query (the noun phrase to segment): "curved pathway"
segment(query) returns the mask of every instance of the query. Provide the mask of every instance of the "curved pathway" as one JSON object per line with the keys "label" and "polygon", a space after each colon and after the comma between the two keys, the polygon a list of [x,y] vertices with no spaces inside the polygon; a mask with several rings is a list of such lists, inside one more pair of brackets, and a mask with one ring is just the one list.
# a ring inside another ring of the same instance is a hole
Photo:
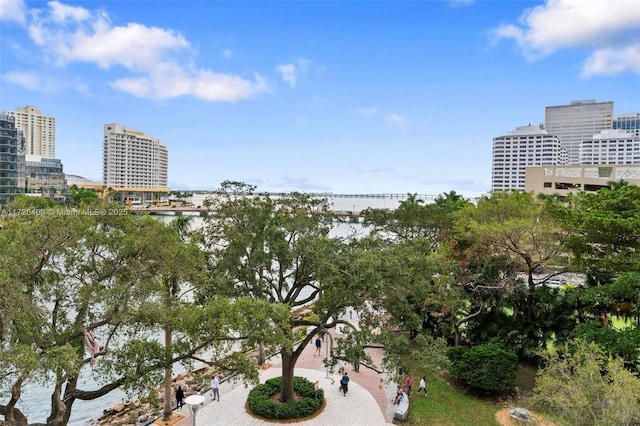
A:
{"label": "curved pathway", "polygon": [[[339,375],[328,375],[322,361],[326,353],[325,340],[322,347],[322,356],[315,356],[314,338],[296,362],[295,375],[305,377],[313,382],[318,381],[320,387],[324,390],[327,403],[322,413],[310,420],[291,423],[296,425],[331,426],[341,425],[358,426],[384,426],[392,424],[394,406],[390,402],[396,391],[395,384],[385,386],[382,381],[383,375],[361,366],[360,371],[356,373],[351,366],[345,366],[350,377],[349,392],[345,398],[339,391]],[[208,391],[204,405],[196,414],[196,426],[215,425],[271,425],[278,424],[257,419],[248,414],[245,405],[250,388],[246,387],[241,383],[229,381],[221,384],[220,393],[220,401],[212,401]],[[279,355],[268,361],[273,365],[260,373],[260,382],[281,375],[281,367]],[[193,426],[193,420],[185,406],[180,412],[188,416],[176,424],[176,426]],[[382,350],[367,350],[376,365],[381,365]],[[333,337],[339,337],[339,333],[332,331]]]}

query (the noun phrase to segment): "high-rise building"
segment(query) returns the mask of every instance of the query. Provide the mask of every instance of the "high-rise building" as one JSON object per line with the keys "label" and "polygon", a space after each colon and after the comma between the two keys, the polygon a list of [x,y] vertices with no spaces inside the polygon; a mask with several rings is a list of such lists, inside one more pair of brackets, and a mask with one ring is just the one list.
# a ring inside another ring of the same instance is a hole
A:
{"label": "high-rise building", "polygon": [[63,166],[61,160],[32,155],[25,155],[25,192],[32,195],[36,194],[43,197],[63,203],[67,201],[69,194],[65,175],[63,171]]}
{"label": "high-rise building", "polygon": [[15,118],[15,124],[17,129],[21,130],[25,139],[25,153],[28,155],[39,155],[46,158],[55,158],[56,128],[55,118],[51,117],[43,116],[41,111],[34,106],[17,107],[14,111],[5,111],[2,113],[11,116]]}
{"label": "high-rise building", "polygon": [[580,146],[583,141],[588,140],[601,131],[611,129],[613,121],[613,102],[596,102],[596,100],[580,100],[578,101],[571,101],[569,105],[547,106],[545,112],[545,128],[551,134],[557,135],[563,147],[568,153],[569,164],[580,164]]}
{"label": "high-rise building", "polygon": [[103,179],[105,186],[119,190],[151,189],[162,190],[168,190],[168,151],[166,147],[159,139],[123,125],[113,123],[104,125],[103,166]]}
{"label": "high-rise building", "polygon": [[533,126],[529,125],[519,127],[514,131],[508,132],[507,135],[497,137],[493,139],[492,182],[492,190],[505,190],[510,189],[525,190],[525,172],[527,166],[540,166],[561,164],[561,158],[563,154],[560,141],[556,135],[551,134],[541,126]]}
{"label": "high-rise building", "polygon": [[640,137],[640,113],[636,113],[634,114],[629,114],[619,115],[614,118],[613,123],[613,129],[623,130],[632,134],[637,137]]}
{"label": "high-rise building", "polygon": [[17,195],[24,193],[24,140],[20,131],[16,128],[15,121],[15,117],[4,114],[0,114],[0,205],[5,205],[10,202]]}
{"label": "high-rise building", "polygon": [[629,164],[640,164],[640,137],[626,131],[617,129],[619,130],[605,130],[595,135],[589,140],[583,141],[581,151],[581,160],[580,164],[595,165],[616,164],[620,165]]}

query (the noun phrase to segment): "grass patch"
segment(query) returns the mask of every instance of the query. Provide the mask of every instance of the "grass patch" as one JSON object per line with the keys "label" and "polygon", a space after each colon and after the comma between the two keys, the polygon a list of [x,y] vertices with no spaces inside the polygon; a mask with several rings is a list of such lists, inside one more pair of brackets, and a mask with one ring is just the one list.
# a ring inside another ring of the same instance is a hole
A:
{"label": "grass patch", "polygon": [[629,327],[633,326],[635,322],[631,319],[629,319],[625,320],[624,318],[620,317],[612,316],[611,319],[611,326],[616,329],[619,330]]}
{"label": "grass patch", "polygon": [[485,400],[463,393],[453,385],[441,380],[432,380],[427,383],[427,388],[429,396],[417,395],[412,396],[410,400],[410,411],[407,424],[425,426],[500,426],[495,419],[495,413],[503,406],[489,400]]}
{"label": "grass patch", "polygon": [[520,365],[515,383],[519,391],[512,399],[491,399],[478,396],[466,391],[464,386],[457,384],[453,381],[449,384],[444,380],[431,379],[427,381],[427,389],[430,395],[426,398],[422,395],[413,395],[410,400],[410,412],[406,424],[420,426],[500,426],[495,417],[498,411],[506,407],[526,406],[526,400],[530,396],[535,385],[536,367]]}

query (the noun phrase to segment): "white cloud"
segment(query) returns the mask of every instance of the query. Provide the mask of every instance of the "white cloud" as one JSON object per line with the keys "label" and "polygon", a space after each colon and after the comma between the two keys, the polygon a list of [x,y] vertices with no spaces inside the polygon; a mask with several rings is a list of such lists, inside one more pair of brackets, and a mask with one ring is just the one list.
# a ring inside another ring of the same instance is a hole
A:
{"label": "white cloud", "polygon": [[354,112],[358,115],[365,117],[370,117],[377,113],[379,109],[379,108],[374,106],[372,107],[365,107],[356,109]]}
{"label": "white cloud", "polygon": [[296,86],[297,82],[297,76],[296,78],[297,71],[297,67],[293,64],[280,64],[275,70],[280,73],[283,81],[288,82],[292,88]]}
{"label": "white cloud", "polygon": [[397,128],[399,130],[403,133],[407,133],[411,125],[409,120],[403,116],[394,113],[387,116],[385,122],[388,126]]}
{"label": "white cloud", "polygon": [[40,82],[39,78],[36,74],[29,72],[20,72],[17,71],[4,73],[1,76],[4,81],[23,87],[29,90],[38,90],[40,87]]}
{"label": "white cloud", "polygon": [[450,5],[454,7],[465,6],[467,6],[473,4],[475,0],[450,0]]}
{"label": "white cloud", "polygon": [[584,65],[582,72],[582,77],[589,77],[595,75],[614,75],[627,70],[640,74],[640,43],[634,45],[618,48],[610,48],[600,49],[593,53],[587,60]]}
{"label": "white cloud", "polygon": [[218,73],[206,70],[187,71],[177,66],[172,69],[162,69],[152,72],[147,76],[132,78],[120,79],[111,83],[112,88],[129,93],[139,98],[168,99],[183,96],[191,96],[206,101],[214,101],[235,102],[248,99],[260,93],[269,92],[269,89],[264,79],[259,74],[255,74],[255,82],[233,75]]}
{"label": "white cloud", "polygon": [[90,12],[86,9],[82,7],[76,7],[63,4],[57,1],[52,1],[48,3],[51,9],[50,15],[52,20],[57,23],[64,23],[69,21],[74,22],[79,22],[84,21],[90,18],[91,16]]}
{"label": "white cloud", "polygon": [[233,54],[233,51],[230,49],[224,49],[222,53],[223,57],[229,59],[227,58],[231,58]]}
{"label": "white cloud", "polygon": [[[519,19],[519,25],[503,24],[493,30],[494,42],[504,39],[513,39],[518,45],[527,59],[532,60],[541,58],[561,49],[570,48],[577,48],[625,50],[634,44],[631,38],[640,26],[640,8],[636,0],[595,1],[576,0],[547,0],[544,4],[525,10]],[[589,71],[585,68],[582,73],[589,75]],[[630,64],[624,69],[633,69]],[[586,65],[590,64],[590,59]]]}
{"label": "white cloud", "polygon": [[262,77],[256,73],[253,80],[230,74],[223,74],[193,66],[194,50],[182,34],[173,30],[133,23],[120,26],[113,25],[105,12],[92,12],[84,8],[66,5],[56,1],[48,3],[48,9],[32,10],[27,27],[32,41],[42,48],[43,56],[60,67],[76,62],[92,63],[103,69],[121,67],[130,72],[131,76],[110,82],[111,87],[143,98],[166,99],[181,96],[193,96],[202,100],[232,102],[243,100],[270,90]]}
{"label": "white cloud", "polygon": [[293,63],[281,64],[276,67],[276,71],[281,75],[282,80],[289,83],[292,88],[295,88],[297,84],[299,76],[304,75],[308,72],[311,62],[310,60],[303,58],[299,58]]}
{"label": "white cloud", "polygon": [[89,94],[89,86],[84,82],[80,80],[77,80],[74,86],[75,90],[79,92],[79,93],[88,94]]}
{"label": "white cloud", "polygon": [[26,23],[26,6],[24,0],[0,0],[0,22],[5,21],[7,22],[12,21],[22,24]]}

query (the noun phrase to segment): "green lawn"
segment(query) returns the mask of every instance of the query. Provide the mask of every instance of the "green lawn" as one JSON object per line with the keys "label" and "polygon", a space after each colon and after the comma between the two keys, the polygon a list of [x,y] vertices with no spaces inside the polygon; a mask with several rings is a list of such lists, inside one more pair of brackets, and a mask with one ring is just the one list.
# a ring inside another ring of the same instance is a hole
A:
{"label": "green lawn", "polygon": [[427,383],[428,397],[422,395],[412,396],[410,400],[410,410],[408,419],[405,424],[415,425],[444,426],[499,426],[495,419],[495,414],[502,406],[490,401],[480,399],[459,392],[454,386],[439,380],[432,380]]}
{"label": "green lawn", "polygon": [[[496,412],[508,406],[514,406],[515,401],[511,401],[507,398],[499,402],[477,397],[466,393],[452,384],[448,384],[443,380],[427,380],[428,398],[421,395],[412,396],[410,402],[410,411],[407,423],[405,424],[423,426],[500,426],[495,419]],[[516,385],[522,394],[530,395],[535,383],[536,368],[528,366],[520,366],[516,380]]]}

